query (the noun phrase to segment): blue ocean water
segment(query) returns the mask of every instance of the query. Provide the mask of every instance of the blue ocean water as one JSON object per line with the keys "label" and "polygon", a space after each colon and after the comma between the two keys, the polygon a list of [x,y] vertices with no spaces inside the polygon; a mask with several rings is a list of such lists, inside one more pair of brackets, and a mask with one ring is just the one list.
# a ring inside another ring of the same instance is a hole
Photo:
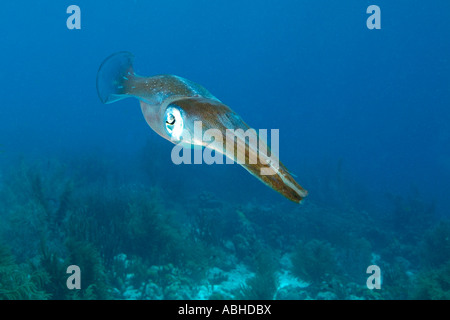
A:
{"label": "blue ocean water", "polygon": [[[38,2],[18,1],[1,4],[0,25],[2,31],[0,133],[1,216],[0,241],[26,274],[29,261],[35,261],[47,279],[39,297],[27,293],[8,296],[0,273],[0,298],[92,298],[201,299],[215,298],[364,299],[449,299],[450,291],[444,284],[450,278],[449,213],[448,192],[450,177],[450,31],[448,24],[450,4],[443,0],[426,3],[422,1],[282,1],[91,1],[79,0]],[[174,165],[170,157],[173,145],[159,136],[145,123],[137,99],[127,99],[108,105],[102,104],[96,93],[96,72],[107,55],[124,50],[134,53],[134,70],[141,75],[174,74],[201,84],[243,118],[253,129],[280,129],[280,159],[309,193],[302,206],[292,202],[260,182],[238,165]],[[58,256],[66,263],[76,264],[83,249],[102,267],[103,290],[89,296],[79,292],[55,290],[58,276],[50,273],[50,256]],[[366,267],[377,263],[386,272],[382,289],[377,292],[366,288]],[[381,9],[381,29],[368,30],[366,7],[375,4]],[[81,8],[81,29],[67,29],[67,6],[74,4]],[[190,253],[160,243],[193,242]],[[180,277],[200,288],[195,292],[182,287]],[[148,285],[143,289],[129,281],[137,277]],[[148,219],[161,226],[153,234]],[[389,277],[402,280],[401,285],[389,284]],[[174,269],[190,270],[176,278]],[[125,270],[126,261],[140,271]],[[438,285],[441,295],[429,293]],[[274,265],[263,272],[258,265]],[[115,233],[117,244],[106,236]],[[249,290],[238,293],[243,284]]]}

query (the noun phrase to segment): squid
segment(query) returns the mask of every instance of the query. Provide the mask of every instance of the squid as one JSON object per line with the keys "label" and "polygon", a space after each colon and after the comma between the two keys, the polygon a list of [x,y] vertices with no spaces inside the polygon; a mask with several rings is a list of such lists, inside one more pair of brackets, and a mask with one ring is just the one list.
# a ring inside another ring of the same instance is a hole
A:
{"label": "squid", "polygon": [[[102,103],[109,104],[128,97],[133,97],[139,100],[142,113],[148,125],[159,135],[175,144],[191,147],[209,148],[244,167],[247,171],[271,188],[292,201],[299,203],[307,196],[308,192],[298,184],[286,168],[258,134],[256,139],[249,138],[248,132],[257,132],[247,125],[238,114],[218,99],[202,86],[190,80],[174,75],[159,75],[148,77],[140,76],[135,73],[133,67],[134,56],[128,52],[118,52],[105,59],[99,68],[97,75],[97,93]],[[213,142],[203,138],[205,133],[213,130]],[[237,143],[224,143],[225,136],[228,141],[231,135],[230,141],[236,139]],[[201,123],[201,134],[194,132],[199,128],[197,123]]]}

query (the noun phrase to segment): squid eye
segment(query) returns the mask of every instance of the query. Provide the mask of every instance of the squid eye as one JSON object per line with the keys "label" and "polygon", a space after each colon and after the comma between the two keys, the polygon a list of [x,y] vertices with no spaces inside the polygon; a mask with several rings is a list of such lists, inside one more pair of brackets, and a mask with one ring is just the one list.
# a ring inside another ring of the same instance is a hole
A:
{"label": "squid eye", "polygon": [[176,120],[174,115],[173,114],[169,114],[167,115],[166,124],[170,125],[174,125],[175,124],[175,120]]}
{"label": "squid eye", "polygon": [[179,107],[172,105],[167,108],[165,112],[165,116],[164,118],[166,131],[171,139],[175,141],[180,141],[183,130],[183,121],[182,112],[183,112]]}

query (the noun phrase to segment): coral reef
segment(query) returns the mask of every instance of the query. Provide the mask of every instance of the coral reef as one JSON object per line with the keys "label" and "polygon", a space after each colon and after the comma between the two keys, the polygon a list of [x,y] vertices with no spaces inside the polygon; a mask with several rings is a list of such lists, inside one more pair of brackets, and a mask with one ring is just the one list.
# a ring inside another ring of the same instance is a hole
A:
{"label": "coral reef", "polygon": [[337,264],[334,250],[330,244],[326,242],[314,239],[306,243],[300,242],[294,252],[292,257],[293,269],[293,273],[300,278],[317,283],[330,277],[334,272],[336,274]]}
{"label": "coral reef", "polygon": [[[324,198],[312,199],[300,207],[284,203],[228,202],[212,191],[178,197],[173,202],[173,189],[166,189],[167,182],[148,180],[157,176],[151,167],[144,175],[144,180],[126,181],[107,168],[112,164],[95,156],[66,162],[46,161],[29,164],[22,162],[1,173],[4,178],[0,187],[0,242],[0,299],[308,299],[450,299],[450,222],[436,218],[434,204],[425,202],[415,193],[408,197],[388,195],[385,208],[365,206],[366,197],[360,198],[363,191],[335,197],[328,202]],[[318,183],[318,188],[337,191],[347,185],[344,168],[342,162]],[[82,290],[69,290],[66,285],[68,265],[78,265],[82,271]],[[381,268],[381,290],[369,290],[366,285],[368,266],[374,264]]]}
{"label": "coral reef", "polygon": [[22,266],[17,265],[12,255],[7,247],[0,244],[0,300],[15,300],[20,299],[24,300],[41,299],[47,299],[51,296],[44,290],[44,285],[47,281],[47,275],[42,272],[31,270],[30,267]]}
{"label": "coral reef", "polygon": [[413,290],[411,294],[411,299],[430,300],[450,300],[450,262],[448,262],[439,268],[421,272],[417,277],[415,281],[416,283]]}

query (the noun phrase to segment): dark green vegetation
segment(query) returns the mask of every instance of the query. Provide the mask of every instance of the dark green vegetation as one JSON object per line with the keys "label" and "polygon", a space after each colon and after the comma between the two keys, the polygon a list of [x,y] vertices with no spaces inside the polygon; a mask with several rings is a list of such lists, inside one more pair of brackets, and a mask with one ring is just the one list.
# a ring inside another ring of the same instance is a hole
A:
{"label": "dark green vegetation", "polygon": [[[410,198],[388,195],[384,208],[364,208],[364,193],[340,194],[344,184],[340,164],[336,174],[317,182],[317,192],[334,196],[326,199],[308,199],[303,206],[295,206],[281,201],[270,206],[252,203],[229,203],[208,192],[173,202],[164,194],[165,188],[153,185],[124,182],[106,169],[107,165],[99,161],[79,161],[66,164],[54,163],[21,164],[3,173],[0,194],[0,299],[186,299],[195,298],[228,299],[445,299],[450,299],[450,223],[435,216],[433,205],[422,201],[419,195],[413,193]],[[366,268],[373,263],[381,266],[383,281],[381,290],[368,290]],[[67,266],[77,264],[82,271],[82,290],[67,290]],[[223,291],[223,283],[236,281],[229,278],[239,264],[249,272],[232,290]],[[309,282],[303,288],[284,283],[283,274],[291,274],[290,279]]]}

